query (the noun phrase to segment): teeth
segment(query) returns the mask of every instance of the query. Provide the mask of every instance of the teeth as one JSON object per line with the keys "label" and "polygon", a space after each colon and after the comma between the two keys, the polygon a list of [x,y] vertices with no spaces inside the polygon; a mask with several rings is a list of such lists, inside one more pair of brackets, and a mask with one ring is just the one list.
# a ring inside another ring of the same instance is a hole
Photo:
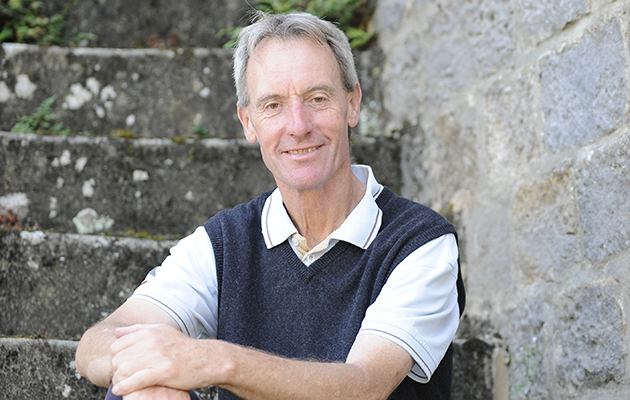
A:
{"label": "teeth", "polygon": [[313,151],[317,149],[317,147],[313,147],[309,148],[300,150],[291,150],[287,152],[290,154],[304,154]]}

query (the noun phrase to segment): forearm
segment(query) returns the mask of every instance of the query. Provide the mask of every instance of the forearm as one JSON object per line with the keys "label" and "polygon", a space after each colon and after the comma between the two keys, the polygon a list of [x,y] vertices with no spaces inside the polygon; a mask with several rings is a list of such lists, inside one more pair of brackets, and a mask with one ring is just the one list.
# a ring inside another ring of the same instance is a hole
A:
{"label": "forearm", "polygon": [[115,326],[102,322],[86,331],[78,345],[75,357],[76,368],[79,373],[97,385],[106,387],[110,384],[113,374],[111,359],[110,345],[116,340],[114,332]]}
{"label": "forearm", "polygon": [[288,359],[267,354],[259,351],[225,343],[221,344],[222,348],[217,355],[229,361],[223,366],[224,381],[217,382],[217,386],[224,388],[245,399],[386,399],[405,377],[414,363],[402,348],[388,341],[379,341],[377,347],[371,347],[369,352],[351,351],[346,363],[311,362]]}
{"label": "forearm", "polygon": [[226,382],[218,385],[244,399],[359,399],[384,398],[377,393],[383,388],[374,388],[360,368],[351,364],[339,363],[325,363],[291,360],[272,356],[251,350],[242,348],[234,353],[234,366],[227,375]]}

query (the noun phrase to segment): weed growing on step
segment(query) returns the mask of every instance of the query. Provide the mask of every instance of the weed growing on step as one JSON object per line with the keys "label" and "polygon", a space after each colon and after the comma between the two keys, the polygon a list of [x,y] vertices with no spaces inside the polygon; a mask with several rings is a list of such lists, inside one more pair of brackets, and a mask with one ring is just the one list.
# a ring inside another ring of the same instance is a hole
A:
{"label": "weed growing on step", "polygon": [[193,133],[199,138],[208,138],[210,135],[209,131],[203,128],[202,124],[201,123],[197,123],[194,127]]}
{"label": "weed growing on step", "polygon": [[96,39],[96,35],[89,33],[80,33],[76,30],[64,35],[66,17],[70,8],[76,4],[77,0],[68,1],[61,13],[50,16],[45,16],[44,2],[31,0],[0,0],[0,42],[12,41],[22,43],[46,45],[54,44],[59,45],[72,45],[82,42]]}
{"label": "weed growing on step", "polygon": [[11,130],[11,132],[20,133],[36,133],[42,135],[53,135],[66,136],[70,133],[70,129],[66,127],[61,123],[54,122],[59,118],[57,114],[51,111],[52,106],[56,100],[56,96],[52,96],[45,100],[39,108],[32,115],[21,117]]}
{"label": "weed growing on step", "polygon": [[[255,9],[270,13],[280,13],[307,12],[328,21],[335,22],[346,34],[352,48],[360,48],[365,46],[374,38],[375,32],[368,32],[368,26],[373,10],[369,0],[255,0],[251,2]],[[242,27],[221,29],[217,34],[217,38],[228,38],[223,48],[233,48]]]}

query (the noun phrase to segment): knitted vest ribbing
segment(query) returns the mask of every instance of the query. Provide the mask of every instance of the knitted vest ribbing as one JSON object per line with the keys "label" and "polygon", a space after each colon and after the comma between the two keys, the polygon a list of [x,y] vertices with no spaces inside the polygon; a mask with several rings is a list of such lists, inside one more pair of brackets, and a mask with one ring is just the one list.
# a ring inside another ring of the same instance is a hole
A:
{"label": "knitted vest ribbing", "polygon": [[[367,308],[373,303],[394,268],[415,249],[436,238],[455,231],[451,224],[438,214],[423,206],[402,198],[385,188],[377,199],[377,204],[383,212],[382,225],[373,243],[365,250],[341,241],[308,268],[298,258],[287,241],[270,249],[266,248],[261,232],[261,215],[264,204],[271,192],[267,192],[250,202],[219,213],[204,225],[212,242],[216,260],[219,286],[219,308],[218,339],[256,348],[286,357],[324,361],[344,361],[359,329]],[[389,399],[450,399],[450,389],[452,348],[448,353],[428,384],[418,384],[407,377]],[[238,398],[229,392],[220,390],[220,400]],[[463,308],[463,289],[458,279],[461,312]]]}

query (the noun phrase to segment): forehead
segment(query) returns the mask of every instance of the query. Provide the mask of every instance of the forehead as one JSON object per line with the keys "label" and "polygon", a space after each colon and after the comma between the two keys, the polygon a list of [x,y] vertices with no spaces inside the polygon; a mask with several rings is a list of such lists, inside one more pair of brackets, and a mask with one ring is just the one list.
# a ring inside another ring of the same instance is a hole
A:
{"label": "forehead", "polygon": [[256,89],[261,86],[277,85],[290,81],[294,83],[310,81],[329,81],[329,83],[341,84],[341,77],[339,65],[330,46],[319,43],[310,39],[282,39],[272,38],[263,40],[257,45],[248,61],[246,75],[248,90]]}

